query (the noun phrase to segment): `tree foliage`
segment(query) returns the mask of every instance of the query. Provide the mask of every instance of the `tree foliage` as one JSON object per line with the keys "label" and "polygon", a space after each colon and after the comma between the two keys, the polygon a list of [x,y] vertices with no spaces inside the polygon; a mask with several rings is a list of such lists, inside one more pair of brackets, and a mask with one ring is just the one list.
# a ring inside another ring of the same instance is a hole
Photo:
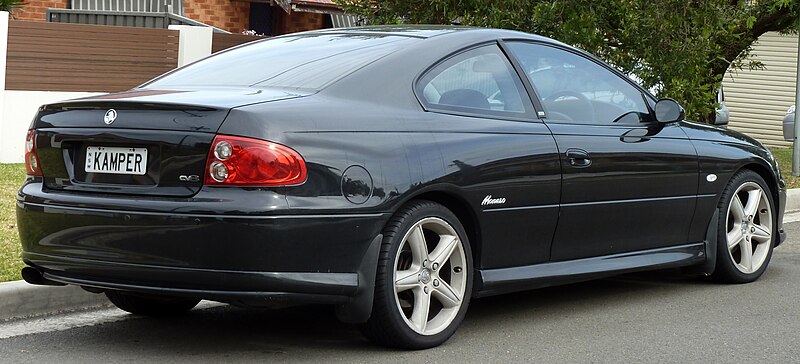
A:
{"label": "tree foliage", "polygon": [[0,0],[0,11],[12,12],[17,9],[25,5],[23,0]]}
{"label": "tree foliage", "polygon": [[690,117],[705,121],[713,117],[717,90],[727,69],[761,66],[748,59],[752,43],[765,32],[793,30],[798,18],[798,0],[548,0],[429,0],[335,0],[347,12],[365,17],[371,24],[449,24],[455,21],[463,25],[512,29],[551,37],[593,53],[626,73],[637,75],[644,87],[655,91],[658,96],[674,98],[683,104]]}

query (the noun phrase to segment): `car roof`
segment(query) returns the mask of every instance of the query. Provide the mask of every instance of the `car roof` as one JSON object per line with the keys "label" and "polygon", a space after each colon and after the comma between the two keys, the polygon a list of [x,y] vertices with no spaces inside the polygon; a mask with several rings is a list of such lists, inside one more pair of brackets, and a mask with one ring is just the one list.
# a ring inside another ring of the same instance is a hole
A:
{"label": "car roof", "polygon": [[333,28],[301,33],[299,34],[364,34],[398,36],[421,39],[446,37],[455,40],[468,37],[473,38],[478,34],[482,35],[487,39],[507,39],[511,38],[518,39],[528,39],[550,43],[564,44],[555,40],[545,37],[533,34],[516,31],[501,29],[448,25],[382,25],[380,26],[368,26],[345,28]]}
{"label": "car roof", "polygon": [[379,26],[367,26],[344,28],[331,28],[308,32],[306,33],[324,33],[329,34],[333,33],[338,34],[342,33],[353,34],[376,34],[420,38],[424,39],[447,34],[472,30],[477,28],[457,26],[433,25],[383,25]]}

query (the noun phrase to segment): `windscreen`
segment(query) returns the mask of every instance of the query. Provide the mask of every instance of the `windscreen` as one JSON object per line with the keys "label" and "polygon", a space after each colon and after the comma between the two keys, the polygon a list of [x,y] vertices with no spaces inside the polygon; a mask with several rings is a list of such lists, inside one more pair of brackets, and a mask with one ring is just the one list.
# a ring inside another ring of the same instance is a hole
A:
{"label": "windscreen", "polygon": [[352,34],[321,34],[315,35],[285,36],[258,42],[226,51],[182,68],[144,85],[144,88],[164,89],[202,86],[243,87],[274,87],[305,90],[318,90],[354,71],[397,50],[412,38],[395,36]]}

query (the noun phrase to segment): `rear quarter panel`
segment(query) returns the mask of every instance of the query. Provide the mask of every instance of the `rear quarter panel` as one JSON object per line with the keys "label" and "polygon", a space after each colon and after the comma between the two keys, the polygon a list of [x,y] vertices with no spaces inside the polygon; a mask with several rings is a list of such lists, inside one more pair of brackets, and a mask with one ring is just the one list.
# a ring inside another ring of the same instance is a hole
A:
{"label": "rear quarter panel", "polygon": [[[234,109],[220,131],[226,134],[254,136],[282,143],[296,149],[306,160],[309,178],[303,185],[282,189],[292,213],[374,213],[395,212],[408,200],[425,193],[435,192],[446,194],[460,200],[478,220],[480,234],[479,249],[484,252],[476,267],[505,267],[548,261],[553,230],[556,224],[560,194],[560,166],[554,140],[544,123],[480,118],[424,112],[419,105],[395,106],[315,94],[311,97]],[[342,182],[351,177],[344,172],[353,166],[364,167],[370,176],[355,183],[372,184],[372,188],[363,189],[365,196],[346,197]],[[480,203],[488,195],[506,198],[505,210],[490,211]]]}

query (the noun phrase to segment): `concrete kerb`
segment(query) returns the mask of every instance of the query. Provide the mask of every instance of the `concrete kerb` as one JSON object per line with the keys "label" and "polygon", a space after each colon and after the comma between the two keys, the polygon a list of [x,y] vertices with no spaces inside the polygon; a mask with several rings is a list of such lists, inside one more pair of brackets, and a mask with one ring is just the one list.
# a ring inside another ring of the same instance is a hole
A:
{"label": "concrete kerb", "polygon": [[56,314],[64,312],[84,310],[111,306],[105,295],[90,293],[76,286],[41,286],[31,285],[24,281],[0,282],[0,322],[17,319]]}
{"label": "concrete kerb", "polygon": [[[86,310],[96,308],[108,307],[111,305],[104,295],[89,293],[76,286],[57,287],[47,286],[35,286],[22,281],[0,283],[0,322],[38,316],[51,315],[64,312]],[[800,188],[787,190],[787,199],[786,214],[800,212]],[[796,221],[800,219],[793,219],[790,221]]]}
{"label": "concrete kerb", "polygon": [[800,188],[793,189],[787,189],[787,196],[786,213],[795,212],[800,211]]}

